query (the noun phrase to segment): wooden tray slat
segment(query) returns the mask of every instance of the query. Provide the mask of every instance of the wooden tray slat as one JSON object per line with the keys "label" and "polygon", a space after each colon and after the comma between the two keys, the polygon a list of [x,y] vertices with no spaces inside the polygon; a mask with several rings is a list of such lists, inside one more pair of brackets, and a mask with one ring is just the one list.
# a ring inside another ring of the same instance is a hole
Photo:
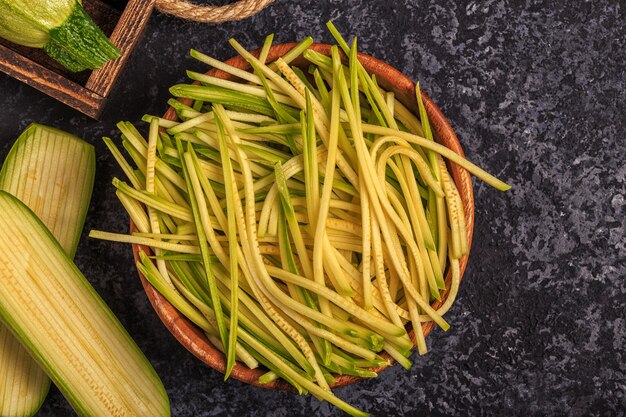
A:
{"label": "wooden tray slat", "polygon": [[108,96],[112,89],[118,76],[125,66],[132,51],[136,46],[145,29],[154,6],[154,0],[130,0],[110,38],[113,43],[118,47],[122,54],[120,58],[114,61],[109,61],[101,68],[94,71],[87,81],[86,88],[102,96]]}
{"label": "wooden tray slat", "polygon": [[105,98],[85,88],[63,76],[0,44],[0,71],[5,73],[74,108],[90,116],[95,118]]}

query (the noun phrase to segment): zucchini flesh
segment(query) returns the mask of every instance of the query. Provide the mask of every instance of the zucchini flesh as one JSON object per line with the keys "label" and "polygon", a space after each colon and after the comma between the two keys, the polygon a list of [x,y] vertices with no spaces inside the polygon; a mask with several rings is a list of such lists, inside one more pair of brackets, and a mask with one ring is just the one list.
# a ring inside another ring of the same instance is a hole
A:
{"label": "zucchini flesh", "polygon": [[77,137],[60,130],[37,124],[31,124],[19,137],[11,149],[0,171],[0,188],[15,196],[28,206],[46,226],[59,242],[69,257],[73,258],[81,235],[92,192],[95,173],[95,152],[93,146]]}
{"label": "zucchini flesh", "polygon": [[[52,233],[69,256],[73,257],[81,235],[92,192],[95,172],[95,154],[93,146],[70,134],[53,128],[32,123],[20,136],[11,149],[0,172],[0,189],[13,194],[31,208]],[[50,379],[13,335],[6,326],[0,325],[0,417],[26,417],[34,415],[44,401],[50,385]]]}
{"label": "zucchini flesh", "polygon": [[170,415],[169,400],[161,382],[151,365],[114,315],[43,224],[27,206],[8,193],[0,191],[0,233],[0,316],[57,386],[79,416],[98,416],[157,417]]}

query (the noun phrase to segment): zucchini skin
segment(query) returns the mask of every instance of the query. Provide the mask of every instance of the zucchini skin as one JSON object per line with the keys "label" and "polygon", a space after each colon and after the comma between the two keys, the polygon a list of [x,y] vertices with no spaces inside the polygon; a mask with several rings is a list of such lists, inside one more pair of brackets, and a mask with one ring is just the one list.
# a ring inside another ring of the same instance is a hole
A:
{"label": "zucchini skin", "polygon": [[95,24],[80,4],[76,3],[71,13],[63,24],[50,30],[48,34],[50,38],[43,49],[52,57],[71,71],[77,72],[89,69],[98,69],[108,61],[117,58],[121,55],[119,51]]}
{"label": "zucchini skin", "polygon": [[37,48],[42,48],[49,40],[49,30],[62,24],[67,18],[71,12],[75,4],[75,0],[0,0],[0,36],[16,44]]}
{"label": "zucchini skin", "polygon": [[[113,342],[124,342],[123,350],[136,361],[132,366],[139,367],[147,373],[143,376],[149,378],[153,389],[160,396],[159,403],[154,407],[161,407],[158,414],[145,414],[146,417],[170,417],[169,400],[162,383],[155,370],[113,313],[76,266],[67,256],[59,243],[32,210],[15,197],[4,191],[0,191],[0,211],[7,214],[6,218],[0,218],[0,294],[4,292],[5,296],[0,296],[0,317],[27,349],[32,356],[45,371],[78,414],[83,417],[100,417],[118,415],[133,417],[145,417],[138,414],[118,414],[114,413],[94,414],[83,402],[85,396],[75,392],[69,386],[70,381],[66,381],[58,367],[59,359],[43,354],[39,347],[55,342],[55,338],[62,339],[65,334],[53,334],[53,340],[45,338],[40,334],[36,336],[29,335],[27,322],[44,317],[32,317],[25,321],[20,319],[7,299],[12,297],[14,293],[6,291],[11,285],[11,277],[21,268],[31,269],[29,265],[25,267],[20,262],[30,265],[40,265],[47,262],[56,265],[57,269],[68,274],[63,285],[72,286],[76,292],[84,291],[90,298],[91,306],[84,306],[85,312],[91,307],[97,310],[102,316],[95,318],[91,317],[92,321],[102,320],[107,327],[104,332],[116,331]],[[6,249],[23,245],[32,240],[46,247],[46,252],[30,250],[26,251],[22,250],[18,253],[28,259],[15,260]],[[16,228],[17,224],[23,236],[10,235]],[[48,278],[38,277],[32,272],[33,280]],[[93,343],[104,343],[104,340],[98,340]],[[40,325],[45,326],[46,322],[42,320]],[[98,396],[98,392],[94,390],[93,395]],[[122,377],[132,377],[132,375],[122,375]],[[126,364],[120,361],[117,366]],[[79,356],[85,354],[79,350]],[[78,340],[74,346],[80,345]],[[72,359],[77,359],[75,353]]]}

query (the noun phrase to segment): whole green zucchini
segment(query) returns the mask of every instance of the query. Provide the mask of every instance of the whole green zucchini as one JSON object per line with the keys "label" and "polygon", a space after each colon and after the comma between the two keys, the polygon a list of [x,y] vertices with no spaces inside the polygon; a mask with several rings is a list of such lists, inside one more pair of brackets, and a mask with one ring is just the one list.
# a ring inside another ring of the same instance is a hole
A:
{"label": "whole green zucchini", "polygon": [[95,69],[100,67],[105,63],[120,56],[119,51],[95,24],[77,0],[0,0],[0,37],[21,45],[38,48],[42,48],[54,59],[71,71],[76,72],[88,69]]}

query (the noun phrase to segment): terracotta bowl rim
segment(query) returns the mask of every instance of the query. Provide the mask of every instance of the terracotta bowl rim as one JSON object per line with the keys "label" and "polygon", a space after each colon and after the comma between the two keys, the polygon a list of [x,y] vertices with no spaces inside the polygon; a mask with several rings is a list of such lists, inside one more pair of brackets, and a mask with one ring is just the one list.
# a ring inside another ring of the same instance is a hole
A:
{"label": "terracotta bowl rim", "polygon": [[[200,329],[180,313],[148,282],[142,274],[138,271],[142,284],[150,302],[160,319],[176,339],[201,361],[222,373],[225,371],[225,356],[211,344]],[[383,62],[369,55],[360,53],[359,58],[368,72],[375,74],[381,86],[388,91],[393,91],[402,103],[415,113],[417,108],[415,96],[415,84],[398,70]],[[441,111],[422,90],[423,99],[436,140],[460,155],[464,156],[460,143],[450,124]],[[466,217],[466,231],[470,250],[474,225],[474,202],[472,182],[469,173],[455,164],[447,162],[461,197]],[[258,377],[268,371],[263,368],[253,370],[237,362],[232,372],[231,377],[246,383],[272,389],[293,390],[291,386],[280,379],[268,384],[258,384]],[[295,43],[273,45],[267,58],[269,62],[281,56],[296,45]],[[363,378],[342,375],[336,377],[336,382],[332,387],[344,386],[358,381]],[[246,70],[250,66],[238,55],[224,62]],[[309,48],[325,54],[330,52],[330,45],[315,43]],[[140,250],[150,254],[149,248],[139,245],[133,245],[133,252],[136,262]],[[237,79],[221,71],[213,69],[206,73],[222,78]],[[166,119],[177,120],[175,109],[170,106],[164,115]],[[468,259],[469,253],[460,260],[460,271],[462,280]],[[425,336],[429,334],[433,327],[433,322],[422,324]],[[445,276],[446,288],[450,287],[451,275],[448,267]],[[431,304],[436,308],[447,299],[448,291],[442,293],[442,301]],[[415,344],[414,330],[408,326],[411,338]],[[131,220],[131,230],[137,230]],[[301,57],[293,63],[304,62]],[[387,367],[373,369],[377,372]],[[384,354],[392,363],[394,362],[388,355]],[[258,49],[253,54],[258,55]]]}

